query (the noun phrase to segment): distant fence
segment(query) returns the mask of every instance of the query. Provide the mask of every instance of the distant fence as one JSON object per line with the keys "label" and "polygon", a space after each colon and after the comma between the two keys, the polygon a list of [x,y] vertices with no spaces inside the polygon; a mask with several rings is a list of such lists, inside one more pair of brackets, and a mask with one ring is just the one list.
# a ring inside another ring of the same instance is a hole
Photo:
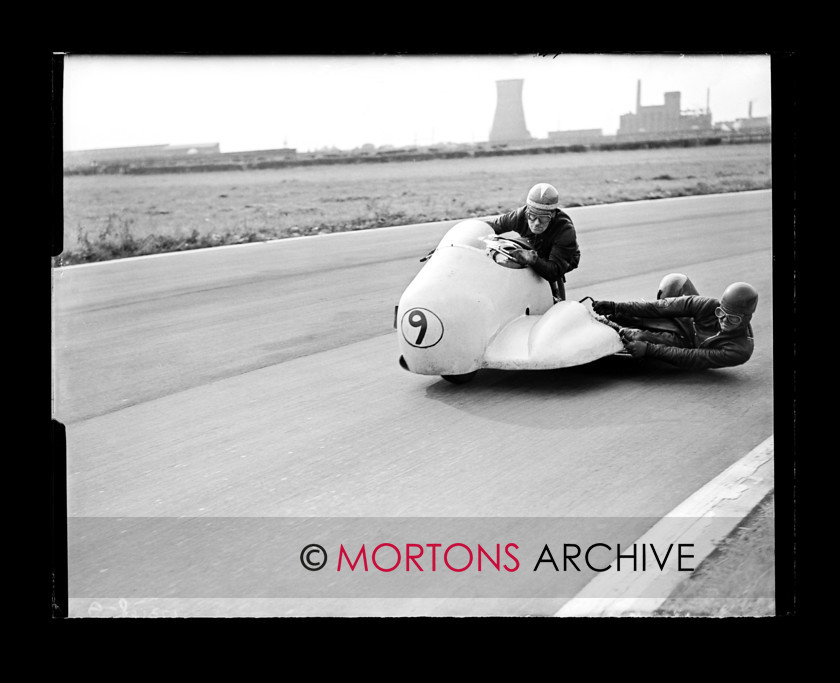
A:
{"label": "distant fence", "polygon": [[609,137],[604,142],[583,144],[549,145],[533,145],[517,147],[496,146],[490,149],[478,147],[467,150],[441,151],[413,151],[359,154],[339,154],[311,157],[264,159],[233,158],[228,156],[197,159],[193,157],[188,161],[173,162],[127,160],[81,166],[68,166],[63,169],[66,175],[126,174],[134,175],[153,174],[259,170],[324,165],[372,163],[387,163],[395,161],[420,161],[440,159],[545,154],[582,153],[593,151],[613,151],[736,144],[771,143],[772,133],[768,130],[745,133],[669,134],[648,137],[632,136]]}

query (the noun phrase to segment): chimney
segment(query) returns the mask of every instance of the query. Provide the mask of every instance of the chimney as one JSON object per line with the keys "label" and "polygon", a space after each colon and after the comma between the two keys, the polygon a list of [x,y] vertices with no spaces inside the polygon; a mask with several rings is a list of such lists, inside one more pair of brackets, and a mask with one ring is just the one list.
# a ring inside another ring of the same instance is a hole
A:
{"label": "chimney", "polygon": [[641,82],[640,78],[637,82],[637,92],[636,111],[637,115],[640,111],[641,103]]}
{"label": "chimney", "polygon": [[748,118],[751,119],[752,117],[752,101],[749,102],[748,114]]}

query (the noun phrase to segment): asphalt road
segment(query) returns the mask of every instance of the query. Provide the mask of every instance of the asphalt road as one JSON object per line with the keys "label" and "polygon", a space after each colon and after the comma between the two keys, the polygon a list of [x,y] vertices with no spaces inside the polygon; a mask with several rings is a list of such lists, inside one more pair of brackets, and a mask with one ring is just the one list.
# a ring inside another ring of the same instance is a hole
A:
{"label": "asphalt road", "polygon": [[[702,293],[718,296],[731,281],[748,280],[761,294],[753,324],[756,352],[747,365],[724,370],[689,373],[666,366],[615,358],[564,370],[537,372],[484,371],[463,387],[400,369],[392,315],[400,295],[452,222],[313,237],[58,269],[53,272],[53,404],[55,417],[67,426],[68,512],[70,519],[70,594],[75,614],[150,613],[205,614],[552,614],[592,572],[570,575],[565,585],[473,586],[441,579],[437,586],[334,582],[299,567],[300,542],[326,537],[335,551],[343,538],[374,544],[392,536],[429,544],[468,517],[474,523],[458,538],[526,538],[519,560],[529,572],[546,538],[546,520],[575,519],[580,535],[597,540],[592,520],[612,520],[608,536],[627,542],[773,433],[772,227],[770,191],[571,209],[583,255],[580,269],[568,276],[567,296],[623,300],[653,297],[664,273],[685,272]],[[204,520],[206,534],[187,531],[194,521]],[[290,518],[301,522],[295,529],[278,528]],[[230,524],[221,533],[212,532],[221,519]]]}

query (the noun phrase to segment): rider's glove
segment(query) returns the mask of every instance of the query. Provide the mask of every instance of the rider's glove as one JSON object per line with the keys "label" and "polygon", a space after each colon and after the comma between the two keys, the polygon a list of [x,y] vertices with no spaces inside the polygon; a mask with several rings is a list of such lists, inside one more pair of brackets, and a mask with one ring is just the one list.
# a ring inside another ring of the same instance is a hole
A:
{"label": "rider's glove", "polygon": [[604,315],[610,315],[615,314],[616,310],[616,306],[614,302],[610,301],[594,301],[592,305],[593,309],[597,314]]}
{"label": "rider's glove", "polygon": [[532,265],[537,260],[537,255],[535,251],[531,250],[527,250],[519,249],[512,254],[519,263],[526,265]]}
{"label": "rider's glove", "polygon": [[633,358],[641,358],[645,356],[647,348],[647,342],[631,340],[624,342],[625,349],[631,354]]}

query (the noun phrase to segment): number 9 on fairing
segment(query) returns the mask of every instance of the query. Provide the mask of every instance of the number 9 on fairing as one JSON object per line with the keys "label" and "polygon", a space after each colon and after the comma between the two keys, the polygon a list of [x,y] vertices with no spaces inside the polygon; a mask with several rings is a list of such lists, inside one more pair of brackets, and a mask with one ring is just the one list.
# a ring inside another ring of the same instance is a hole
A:
{"label": "number 9 on fairing", "polygon": [[420,308],[412,308],[403,315],[401,323],[401,332],[404,338],[410,345],[421,348],[433,346],[439,342],[443,334],[443,326],[441,320],[431,310]]}

